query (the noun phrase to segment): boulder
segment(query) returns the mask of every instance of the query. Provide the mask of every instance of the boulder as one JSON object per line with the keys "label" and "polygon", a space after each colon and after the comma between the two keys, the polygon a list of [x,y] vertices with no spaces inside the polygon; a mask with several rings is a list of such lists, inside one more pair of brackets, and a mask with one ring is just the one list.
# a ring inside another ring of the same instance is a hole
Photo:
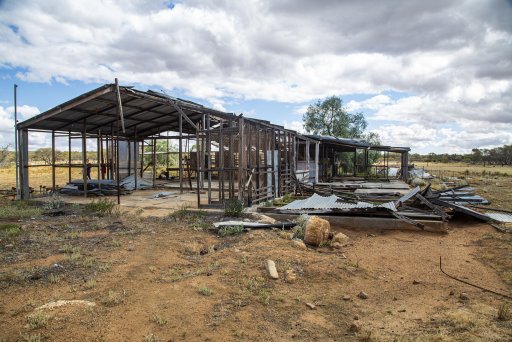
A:
{"label": "boulder", "polygon": [[319,246],[323,243],[328,240],[330,229],[330,225],[328,221],[317,216],[311,216],[306,224],[304,236],[304,243],[315,246]]}

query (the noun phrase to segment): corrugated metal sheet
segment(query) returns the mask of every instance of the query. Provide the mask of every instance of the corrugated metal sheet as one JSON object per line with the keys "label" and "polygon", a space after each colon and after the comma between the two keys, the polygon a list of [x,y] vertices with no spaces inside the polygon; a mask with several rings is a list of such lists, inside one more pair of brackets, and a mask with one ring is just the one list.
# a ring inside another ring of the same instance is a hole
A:
{"label": "corrugated metal sheet", "polygon": [[512,223],[512,214],[498,213],[492,213],[488,212],[485,214],[494,220],[501,222],[508,223]]}
{"label": "corrugated metal sheet", "polygon": [[375,205],[371,203],[365,202],[350,203],[341,201],[337,196],[333,195],[326,197],[321,196],[317,194],[313,194],[312,196],[306,199],[302,200],[297,200],[292,202],[287,205],[280,208],[280,210],[295,210],[318,209],[362,209],[380,207],[386,208],[393,211],[396,211],[395,203],[389,202],[378,205]]}

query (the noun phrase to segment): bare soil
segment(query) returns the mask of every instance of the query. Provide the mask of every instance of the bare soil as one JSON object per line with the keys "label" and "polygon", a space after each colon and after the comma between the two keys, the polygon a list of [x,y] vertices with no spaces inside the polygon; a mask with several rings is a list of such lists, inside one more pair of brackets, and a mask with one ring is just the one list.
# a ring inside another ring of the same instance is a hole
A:
{"label": "bare soil", "polygon": [[[257,341],[265,340],[274,341],[433,341],[510,341],[512,337],[512,322],[498,320],[498,311],[505,299],[452,280],[439,271],[439,257],[442,256],[444,269],[454,276],[512,296],[512,282],[507,281],[512,251],[511,244],[487,225],[460,219],[452,221],[448,235],[394,231],[342,231],[351,239],[342,249],[318,248],[298,249],[278,231],[256,230],[231,237],[218,237],[215,231],[205,228],[221,217],[221,213],[200,214],[204,224],[166,217],[160,218],[125,213],[115,217],[98,217],[79,215],[37,219],[20,222],[22,230],[18,236],[4,237],[0,244],[0,340],[13,341]],[[96,305],[69,304],[51,309],[37,309],[43,305],[58,300],[85,300]],[[265,268],[265,259],[275,260],[280,279],[271,280]],[[366,300],[357,296],[362,290],[369,296]],[[469,300],[460,299],[461,293],[466,293]],[[497,265],[496,257],[506,260]]]}

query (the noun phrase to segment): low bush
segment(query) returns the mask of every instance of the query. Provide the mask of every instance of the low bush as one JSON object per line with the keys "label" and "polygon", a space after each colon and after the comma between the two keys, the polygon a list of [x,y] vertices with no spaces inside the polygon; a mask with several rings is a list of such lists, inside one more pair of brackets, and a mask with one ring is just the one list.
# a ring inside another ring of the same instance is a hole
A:
{"label": "low bush", "polygon": [[243,204],[240,200],[236,199],[229,199],[231,200],[226,200],[224,203],[224,210],[225,216],[234,217],[240,217],[242,214],[244,209],[244,205]]}

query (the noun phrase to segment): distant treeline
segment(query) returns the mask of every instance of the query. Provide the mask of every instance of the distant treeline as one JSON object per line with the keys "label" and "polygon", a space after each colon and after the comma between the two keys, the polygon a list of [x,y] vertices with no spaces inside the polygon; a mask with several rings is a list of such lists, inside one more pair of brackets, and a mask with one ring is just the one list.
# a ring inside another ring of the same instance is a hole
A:
{"label": "distant treeline", "polygon": [[411,154],[410,157],[411,162],[439,162],[443,163],[456,162],[462,162],[475,164],[492,165],[512,165],[512,145],[504,145],[504,146],[491,149],[480,149],[476,148],[469,154],[440,154],[430,153],[426,155],[415,154]]}

